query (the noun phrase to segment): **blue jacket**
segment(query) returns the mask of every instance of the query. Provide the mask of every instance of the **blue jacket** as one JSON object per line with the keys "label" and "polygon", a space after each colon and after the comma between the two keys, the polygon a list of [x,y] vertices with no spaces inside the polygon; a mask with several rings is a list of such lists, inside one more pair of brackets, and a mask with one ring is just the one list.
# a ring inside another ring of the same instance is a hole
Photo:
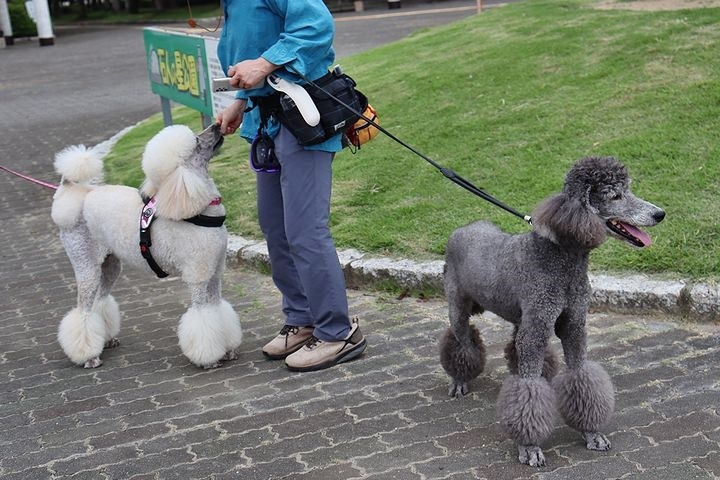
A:
{"label": "blue jacket", "polygon": [[[241,61],[261,57],[276,65],[289,65],[311,79],[317,79],[326,74],[334,61],[335,55],[332,45],[334,34],[334,21],[323,0],[223,0],[225,21],[217,49],[218,58],[226,74],[229,67]],[[260,123],[259,109],[255,108],[245,114],[240,132],[241,136],[251,141],[257,133]],[[334,152],[342,150],[341,136],[337,135],[322,143],[306,148]],[[236,98],[244,98],[273,94],[274,90],[265,83],[262,87],[237,91]],[[283,68],[275,72],[286,79],[298,83],[303,82]],[[272,119],[266,131],[274,137],[279,129],[277,122]]]}

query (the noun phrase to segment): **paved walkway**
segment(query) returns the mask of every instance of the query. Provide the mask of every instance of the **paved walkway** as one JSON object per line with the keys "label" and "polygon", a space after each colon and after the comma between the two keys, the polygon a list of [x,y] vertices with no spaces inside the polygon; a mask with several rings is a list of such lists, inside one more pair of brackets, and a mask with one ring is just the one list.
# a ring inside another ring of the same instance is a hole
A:
{"label": "paved walkway", "polygon": [[[120,347],[105,353],[103,367],[89,371],[70,365],[55,340],[58,321],[76,302],[73,275],[49,216],[51,191],[0,173],[0,416],[0,477],[4,479],[264,479],[275,478],[336,479],[493,479],[705,479],[720,478],[720,326],[684,324],[673,318],[595,314],[589,320],[589,356],[605,365],[616,386],[616,413],[606,429],[614,448],[606,453],[588,452],[576,434],[560,423],[545,447],[548,467],[538,469],[517,465],[512,444],[503,436],[494,418],[494,401],[507,372],[501,353],[510,332],[506,324],[490,316],[475,319],[487,339],[489,360],[486,372],[471,384],[472,394],[458,401],[446,397],[447,379],[437,359],[437,337],[446,325],[444,302],[397,298],[360,290],[349,291],[352,314],[360,317],[370,345],[362,359],[325,371],[295,375],[261,357],[260,346],[278,330],[279,299],[268,276],[238,267],[227,270],[224,284],[227,297],[240,314],[246,337],[239,359],[211,372],[196,369],[181,355],[173,329],[187,304],[185,289],[178,280],[159,281],[125,271],[114,293],[125,315]],[[53,154],[70,143],[96,144],[159,109],[159,102],[148,90],[140,29],[132,27],[59,31],[55,46],[40,48],[24,41],[0,52],[0,156],[2,164],[54,182],[51,164]]]}

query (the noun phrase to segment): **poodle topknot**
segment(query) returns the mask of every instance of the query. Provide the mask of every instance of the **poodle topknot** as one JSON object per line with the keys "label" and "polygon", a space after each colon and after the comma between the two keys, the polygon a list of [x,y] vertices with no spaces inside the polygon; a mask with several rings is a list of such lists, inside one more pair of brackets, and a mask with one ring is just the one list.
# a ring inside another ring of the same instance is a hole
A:
{"label": "poodle topknot", "polygon": [[[157,201],[157,215],[174,220],[180,220],[192,217],[200,213],[217,195],[217,188],[208,174],[208,164],[209,158],[221,140],[217,141],[206,140],[201,142],[188,126],[181,125],[173,125],[164,128],[149,141],[143,154],[142,165],[146,178],[141,188],[141,194],[147,198],[155,197]],[[201,149],[209,155],[197,155]]]}
{"label": "poodle topknot", "polygon": [[166,127],[153,137],[147,144],[144,151],[142,161],[142,168],[147,179],[155,185],[161,184],[174,170],[185,162],[192,155],[197,143],[196,136],[190,128],[184,125],[173,125]]}
{"label": "poodle topknot", "polygon": [[585,157],[577,162],[566,175],[563,192],[570,196],[578,198],[582,198],[584,194],[591,192],[600,193],[606,193],[609,188],[618,188],[624,190],[628,190],[630,183],[630,178],[626,167],[613,157]]}

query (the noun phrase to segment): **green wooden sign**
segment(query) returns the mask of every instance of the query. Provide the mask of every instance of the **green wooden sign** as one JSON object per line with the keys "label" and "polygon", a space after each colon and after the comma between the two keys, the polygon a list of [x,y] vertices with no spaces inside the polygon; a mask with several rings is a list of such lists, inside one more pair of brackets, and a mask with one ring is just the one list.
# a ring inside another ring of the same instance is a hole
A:
{"label": "green wooden sign", "polygon": [[208,68],[206,48],[206,39],[200,36],[154,28],[145,28],[144,33],[144,39],[148,69],[152,92],[209,116],[213,115],[212,99],[207,72]]}

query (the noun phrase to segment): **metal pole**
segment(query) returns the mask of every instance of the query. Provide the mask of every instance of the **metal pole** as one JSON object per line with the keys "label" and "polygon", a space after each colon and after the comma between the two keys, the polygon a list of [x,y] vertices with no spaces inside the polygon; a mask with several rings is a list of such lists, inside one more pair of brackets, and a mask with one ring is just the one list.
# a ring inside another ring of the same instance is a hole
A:
{"label": "metal pole", "polygon": [[161,96],[161,107],[163,115],[164,125],[167,126],[173,125],[170,100],[167,98]]}
{"label": "metal pole", "polygon": [[4,41],[5,45],[9,46],[14,44],[14,40],[13,35],[10,19],[8,7],[7,0],[0,0],[0,30],[2,30],[2,36],[4,37]]}
{"label": "metal pole", "polygon": [[39,40],[40,46],[50,46],[54,44],[54,38],[50,13],[47,0],[33,0],[35,12],[35,19]]}

